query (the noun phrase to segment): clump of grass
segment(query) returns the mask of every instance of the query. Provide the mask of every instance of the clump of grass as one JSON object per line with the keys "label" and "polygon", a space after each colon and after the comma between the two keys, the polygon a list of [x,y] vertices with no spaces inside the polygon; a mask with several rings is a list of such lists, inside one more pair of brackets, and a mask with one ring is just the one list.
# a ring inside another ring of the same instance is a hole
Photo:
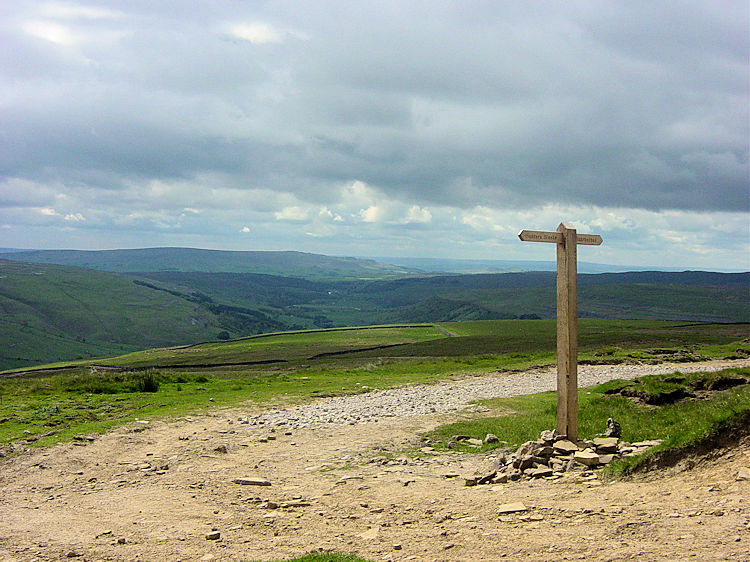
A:
{"label": "clump of grass", "polygon": [[136,378],[136,385],[137,391],[142,392],[157,392],[159,388],[159,382],[156,377],[152,370],[150,370],[140,374]]}
{"label": "clump of grass", "polygon": [[[641,440],[662,439],[664,443],[648,452],[652,455],[671,450],[686,451],[694,447],[705,447],[706,443],[728,428],[746,426],[750,415],[750,384],[745,384],[707,394],[698,399],[681,400],[656,406],[635,402],[624,395],[612,393],[613,389],[639,385],[653,392],[661,390],[708,388],[717,381],[742,378],[750,381],[750,369],[727,369],[716,373],[683,375],[679,373],[644,377],[637,382],[619,380],[579,390],[579,437],[591,438],[604,431],[607,419],[611,417],[621,423],[623,440],[632,442]],[[516,447],[526,441],[536,439],[542,430],[554,428],[556,420],[556,396],[552,391],[537,394],[481,401],[483,405],[507,412],[507,415],[464,421],[443,426],[427,434],[427,438],[436,446],[445,447],[453,435],[462,434],[481,439],[488,433],[493,433],[509,447]],[[610,470],[616,473],[628,473],[643,465],[646,460],[635,458],[616,462]],[[484,445],[479,451],[491,450],[498,445]]]}
{"label": "clump of grass", "polygon": [[370,561],[352,554],[346,554],[331,552],[312,552],[299,557],[278,562],[368,562]]}
{"label": "clump of grass", "polygon": [[92,370],[87,372],[80,372],[63,377],[56,382],[62,390],[69,393],[90,394],[114,394],[140,392],[157,392],[159,388],[158,372],[153,370],[136,372],[132,371],[119,372],[99,371]]}

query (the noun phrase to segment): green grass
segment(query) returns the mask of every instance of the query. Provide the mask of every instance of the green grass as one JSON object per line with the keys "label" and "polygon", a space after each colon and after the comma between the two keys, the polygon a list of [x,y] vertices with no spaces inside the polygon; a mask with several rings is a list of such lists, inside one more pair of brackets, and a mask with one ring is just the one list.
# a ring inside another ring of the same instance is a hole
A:
{"label": "green grass", "polygon": [[205,308],[163,292],[134,284],[131,279],[111,273],[51,265],[35,265],[0,261],[0,310],[4,318],[0,325],[0,368],[11,368],[37,363],[47,363],[65,358],[88,359],[96,356],[119,354],[141,348],[187,343],[214,338],[223,328],[222,319]]}
{"label": "green grass", "polygon": [[320,553],[316,552],[312,552],[297,558],[283,560],[278,562],[368,562],[368,560],[352,554],[346,554],[327,552]]}
{"label": "green grass", "polygon": [[[656,439],[662,439],[664,443],[648,452],[648,456],[667,450],[687,450],[702,444],[732,425],[747,424],[750,419],[750,385],[746,384],[714,393],[707,399],[685,400],[656,407],[635,403],[626,397],[608,392],[621,387],[634,387],[650,392],[671,390],[677,387],[689,389],[706,388],[719,377],[740,377],[750,380],[750,368],[725,370],[716,373],[683,375],[679,374],[642,377],[636,382],[618,380],[579,390],[579,438],[592,438],[605,430],[608,417],[617,420],[622,426],[622,439],[629,442]],[[541,431],[556,427],[556,396],[554,391],[536,394],[480,401],[480,403],[503,414],[499,416],[468,420],[442,426],[426,435],[436,447],[446,447],[452,436],[462,434],[482,440],[487,433],[493,433],[510,447],[515,448],[527,441],[537,439]],[[637,457],[624,459],[613,464],[609,470],[621,473],[631,472],[648,459]],[[498,445],[484,445],[481,450],[490,450]]]}
{"label": "green grass", "polygon": [[[476,362],[493,363],[498,367],[514,368],[519,365],[551,361],[556,349],[555,320],[495,320],[494,321],[438,323],[434,325],[344,328],[261,335],[222,343],[208,343],[176,348],[152,349],[113,358],[83,361],[78,364],[116,365],[129,368],[192,365],[210,366],[222,363],[282,362],[290,368],[303,364],[312,368],[331,365],[338,367],[350,359],[360,363],[375,358],[397,361],[406,359],[435,360],[471,359]],[[609,353],[610,359],[666,360],[651,353],[654,348],[684,351],[707,357],[722,357],[734,353],[738,347],[750,348],[741,341],[750,335],[750,325],[584,319],[579,322],[579,360],[596,360],[604,352]],[[456,336],[451,338],[437,328]]]}
{"label": "green grass", "polygon": [[[184,416],[209,409],[247,403],[276,406],[324,396],[362,392],[369,388],[385,388],[412,383],[428,383],[452,377],[504,369],[521,369],[555,362],[555,322],[541,319],[537,321],[494,321],[439,324],[442,331],[431,325],[329,330],[287,333],[186,347],[150,350],[104,360],[80,362],[61,371],[42,371],[21,376],[0,376],[0,443],[43,435],[36,443],[47,444],[66,440],[76,433],[102,431],[137,418]],[[689,348],[695,353],[708,357],[723,357],[750,347],[742,341],[748,336],[748,325],[681,324],[672,322],[582,320],[580,325],[581,357],[621,357],[640,353],[655,360],[654,350]],[[139,392],[138,383],[149,368],[157,386],[156,392]],[[121,365],[122,369],[95,367],[91,364]]]}
{"label": "green grass", "polygon": [[128,367],[193,365],[197,364],[209,366],[224,363],[266,362],[272,361],[285,362],[305,360],[321,355],[374,347],[413,343],[444,337],[442,333],[430,325],[413,327],[391,326],[386,327],[346,328],[293,332],[255,336],[227,342],[214,342],[177,348],[148,350],[96,362],[103,365],[123,365]]}

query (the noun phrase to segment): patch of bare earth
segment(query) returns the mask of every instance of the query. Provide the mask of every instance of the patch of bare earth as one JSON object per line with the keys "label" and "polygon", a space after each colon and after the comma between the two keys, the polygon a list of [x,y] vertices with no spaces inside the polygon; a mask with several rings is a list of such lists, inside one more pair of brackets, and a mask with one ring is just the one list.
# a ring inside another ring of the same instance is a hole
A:
{"label": "patch of bare earth", "polygon": [[[239,424],[237,418],[248,413],[246,408],[170,422],[135,423],[89,441],[33,450],[0,461],[0,559],[5,560],[265,560],[292,557],[317,549],[351,552],[372,560],[579,560],[750,560],[750,482],[736,479],[742,468],[750,468],[748,441],[700,460],[688,470],[686,465],[629,480],[605,483],[572,474],[555,481],[529,481],[465,488],[463,478],[485,469],[491,459],[482,455],[424,453],[415,458],[383,456],[418,443],[418,434],[456,416],[430,415],[351,425],[332,424],[296,430]],[[271,486],[241,485],[233,480],[244,477],[265,478]],[[528,509],[498,516],[500,507],[520,502]],[[218,530],[219,539],[206,538]]]}

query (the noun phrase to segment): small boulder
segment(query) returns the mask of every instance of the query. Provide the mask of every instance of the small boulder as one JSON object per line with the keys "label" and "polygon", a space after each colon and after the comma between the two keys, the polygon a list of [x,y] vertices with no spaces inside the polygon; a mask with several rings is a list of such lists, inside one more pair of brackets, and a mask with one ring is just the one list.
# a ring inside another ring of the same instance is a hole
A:
{"label": "small boulder", "polygon": [[599,456],[599,464],[605,465],[610,463],[615,458],[615,454],[602,454],[600,455]]}
{"label": "small boulder", "polygon": [[514,468],[518,469],[518,470],[522,471],[528,468],[531,468],[534,464],[534,457],[531,455],[527,455],[525,456],[516,458],[513,463]]}
{"label": "small boulder", "polygon": [[547,444],[553,443],[558,436],[557,430],[556,429],[552,430],[546,430],[541,432],[540,436],[540,440],[543,441]]}
{"label": "small boulder", "polygon": [[543,458],[547,458],[551,457],[554,453],[554,448],[551,446],[544,446],[539,449],[535,452],[535,456],[541,457]]}
{"label": "small boulder", "polygon": [[618,449],[618,445],[619,439],[615,437],[598,437],[594,438],[593,442],[597,452],[604,453],[616,453]]}
{"label": "small boulder", "polygon": [[574,453],[573,460],[581,464],[588,466],[594,466],[600,463],[599,455],[590,449],[587,449],[583,451],[578,451]]}
{"label": "small boulder", "polygon": [[495,435],[491,433],[488,433],[484,439],[484,443],[490,444],[493,443],[497,443],[499,442],[499,438]]}
{"label": "small boulder", "polygon": [[535,466],[548,466],[549,462],[550,459],[548,458],[538,456],[534,455],[536,456],[532,456],[532,460]]}
{"label": "small boulder", "polygon": [[565,468],[567,463],[561,459],[554,458],[550,460],[550,468],[557,471],[565,471]]}
{"label": "small boulder", "polygon": [[504,504],[498,507],[498,514],[501,515],[520,512],[524,512],[528,510],[528,509],[523,503],[519,502],[510,503]]}
{"label": "small boulder", "polygon": [[487,484],[491,482],[496,477],[497,473],[498,472],[494,471],[477,478],[477,484],[480,485]]}
{"label": "small boulder", "polygon": [[528,441],[521,445],[516,451],[515,456],[520,458],[525,456],[534,454],[537,450],[544,446],[544,443],[539,441]]}
{"label": "small boulder", "polygon": [[566,467],[566,471],[585,471],[589,469],[589,467],[588,466],[578,462],[575,460],[570,460],[567,465]]}
{"label": "small boulder", "polygon": [[508,473],[508,479],[511,481],[517,481],[521,479],[522,475],[521,471],[519,470],[513,470],[512,472]]}
{"label": "small boulder", "polygon": [[560,440],[555,442],[553,447],[555,452],[564,455],[570,454],[579,451],[578,446],[574,443],[566,439],[564,440]]}
{"label": "small boulder", "polygon": [[552,468],[544,467],[538,467],[531,470],[525,473],[532,478],[540,478],[545,477],[552,476],[553,472]]}

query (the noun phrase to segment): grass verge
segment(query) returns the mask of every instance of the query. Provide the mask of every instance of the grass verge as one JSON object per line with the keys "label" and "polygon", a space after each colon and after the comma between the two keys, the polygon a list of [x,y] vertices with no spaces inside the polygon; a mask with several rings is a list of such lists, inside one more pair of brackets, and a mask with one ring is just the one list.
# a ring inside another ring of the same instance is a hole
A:
{"label": "grass verge", "polygon": [[278,562],[369,562],[368,560],[352,554],[345,554],[329,552],[324,552],[320,553],[316,552],[312,552],[302,556],[292,559],[288,559]]}
{"label": "grass verge", "polygon": [[[606,468],[610,475],[624,475],[653,464],[658,459],[664,460],[677,458],[694,450],[707,450],[713,443],[720,444],[722,435],[732,433],[739,438],[743,427],[747,433],[750,416],[750,368],[735,368],[712,373],[653,375],[630,381],[617,380],[579,390],[579,438],[591,438],[604,431],[607,419],[611,417],[621,423],[622,439],[629,442],[657,439],[663,439],[662,443],[644,455],[621,459]],[[555,427],[556,409],[556,396],[552,392],[498,399],[484,400],[479,403],[504,414],[499,416],[468,420],[442,426],[425,435],[435,447],[446,447],[452,436],[460,434],[483,439],[487,433],[493,433],[509,447],[514,448],[527,441],[537,439],[541,431]],[[676,400],[658,405],[649,404],[642,397],[662,393],[671,394]],[[720,390],[726,380],[745,381],[741,384]],[[484,445],[479,451],[491,450],[499,445]],[[623,389],[630,389],[630,393],[621,394]],[[476,450],[463,446],[467,451]],[[682,392],[674,393],[678,387]]]}

